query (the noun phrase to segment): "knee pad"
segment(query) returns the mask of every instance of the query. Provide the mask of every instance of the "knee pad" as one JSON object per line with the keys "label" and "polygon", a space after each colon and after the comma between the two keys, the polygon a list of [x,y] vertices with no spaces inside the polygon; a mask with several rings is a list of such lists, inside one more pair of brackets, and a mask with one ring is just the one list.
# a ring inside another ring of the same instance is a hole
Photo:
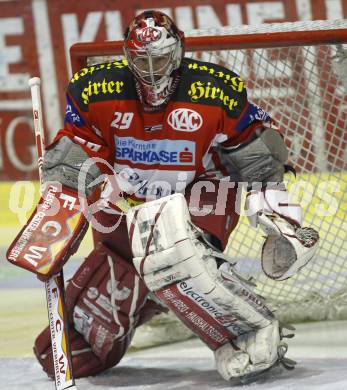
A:
{"label": "knee pad", "polygon": [[127,215],[129,238],[134,258],[133,263],[139,274],[144,280],[147,286],[151,291],[155,291],[167,285],[184,280],[190,277],[195,277],[209,269],[211,273],[216,273],[216,265],[214,259],[210,256],[206,256],[206,247],[198,240],[199,231],[192,225],[186,201],[182,194],[175,194],[130,209]]}

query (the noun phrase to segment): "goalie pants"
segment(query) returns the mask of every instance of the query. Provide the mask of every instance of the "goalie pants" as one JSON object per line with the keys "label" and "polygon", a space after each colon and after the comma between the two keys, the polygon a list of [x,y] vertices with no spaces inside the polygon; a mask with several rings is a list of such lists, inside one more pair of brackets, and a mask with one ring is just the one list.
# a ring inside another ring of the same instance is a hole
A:
{"label": "goalie pants", "polygon": [[[231,188],[229,181],[207,180],[196,180],[187,187],[185,196],[191,213],[191,218],[193,223],[211,236],[212,241],[222,251],[226,248],[230,234],[235,228],[239,219],[239,215],[235,210],[235,205],[237,197],[237,183],[235,183],[235,188]],[[113,233],[106,234],[93,230],[94,243],[102,242],[106,243],[109,248],[117,253],[130,262],[132,261],[132,254],[128,238],[125,217],[123,217],[117,229]],[[101,211],[97,216],[98,222],[103,226],[109,227],[115,225],[114,216]]]}
{"label": "goalie pants", "polygon": [[[116,229],[110,233],[103,233],[93,230],[95,248],[82,264],[67,286],[66,296],[70,325],[70,335],[73,358],[74,376],[78,378],[97,374],[117,364],[125,353],[130,343],[136,327],[151,319],[155,315],[165,311],[164,307],[146,299],[149,291],[137,274],[132,264],[132,254],[129,242],[125,216],[122,216]],[[239,216],[235,211],[236,189],[230,188],[222,182],[214,181],[196,181],[186,189],[186,198],[191,210],[192,222],[209,234],[213,244],[224,251],[230,234],[237,224]],[[47,327],[35,340],[34,351],[44,370],[50,377],[54,377],[49,327]],[[95,216],[100,225],[105,227],[114,226],[116,216],[100,210]]]}

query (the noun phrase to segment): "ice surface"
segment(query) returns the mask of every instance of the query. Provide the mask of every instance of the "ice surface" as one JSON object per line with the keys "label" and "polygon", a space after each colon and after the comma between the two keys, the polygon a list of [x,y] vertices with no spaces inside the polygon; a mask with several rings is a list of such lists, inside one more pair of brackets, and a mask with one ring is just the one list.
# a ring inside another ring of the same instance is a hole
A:
{"label": "ice surface", "polygon": [[[248,385],[231,384],[224,381],[215,370],[213,355],[199,340],[195,339],[184,342],[128,353],[119,365],[98,376],[76,381],[78,390],[128,390],[132,389],[149,390],[186,390],[229,389],[256,390],[260,389],[273,390],[314,390],[347,390],[347,321],[326,321],[321,323],[313,323],[296,325],[297,329],[295,338],[288,341],[289,345],[287,356],[299,362],[295,371],[272,372]],[[41,368],[34,358],[8,358],[0,357],[0,390],[54,390],[54,383],[46,377]],[[42,288],[42,284],[30,275],[18,269],[20,280],[11,274],[0,279],[0,288]],[[0,351],[0,356],[4,356],[5,351]],[[68,268],[66,275],[72,274]],[[6,271],[7,267],[2,267],[2,271]],[[0,337],[6,337],[3,332]]]}
{"label": "ice surface", "polygon": [[[298,389],[302,390],[311,389],[345,390],[347,386],[347,374],[346,370],[347,360],[339,359],[304,359],[299,361],[299,366],[293,371],[285,371],[275,376],[271,374],[248,385],[231,385],[224,381],[214,369],[212,360],[208,358],[146,358],[133,356],[124,358],[120,365],[96,377],[80,379],[76,381],[77,389],[92,390],[120,389],[124,390],[137,389],[165,390],[174,389],[197,389],[201,390],[208,389],[250,389],[254,390],[265,389],[281,390],[286,389]],[[34,359],[27,358],[23,359],[0,359],[0,377],[1,389],[22,390],[26,389],[35,390],[54,390],[54,383],[46,378],[38,364]]]}
{"label": "ice surface", "polygon": [[[344,352],[345,358],[338,358],[334,357],[334,347],[326,350],[326,358],[297,358],[298,364],[296,370],[270,373],[254,382],[248,385],[232,384],[225,382],[215,370],[212,352],[207,349],[198,339],[188,341],[135,352],[127,354],[119,365],[96,377],[85,378],[76,381],[77,388],[83,390],[111,390],[115,389],[126,390],[134,389],[155,390],[184,390],[231,389],[256,390],[261,389],[280,390],[287,389],[304,390],[308,389],[329,390],[347,390],[347,356]],[[54,390],[54,383],[46,378],[38,363],[32,358],[19,358],[15,359],[0,359],[0,389],[22,390],[26,389],[35,390]],[[307,344],[302,346],[292,346],[290,357],[301,356],[307,349],[307,357],[313,353]],[[316,350],[320,356],[325,348],[322,344]],[[300,329],[298,333],[305,333]],[[304,338],[303,334],[298,339]],[[333,340],[333,344],[339,340]]]}

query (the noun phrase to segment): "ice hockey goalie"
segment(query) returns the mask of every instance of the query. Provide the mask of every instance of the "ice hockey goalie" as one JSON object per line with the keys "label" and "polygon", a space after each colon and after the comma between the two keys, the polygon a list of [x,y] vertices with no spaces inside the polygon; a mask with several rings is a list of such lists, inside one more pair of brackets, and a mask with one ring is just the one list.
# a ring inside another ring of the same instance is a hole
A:
{"label": "ice hockey goalie", "polygon": [[[251,224],[262,228],[266,236],[261,255],[264,273],[279,283],[299,271],[314,255],[318,241],[318,232],[302,226],[300,206],[289,202],[283,180],[288,154],[283,138],[268,114],[248,100],[245,82],[233,71],[219,65],[184,58],[184,36],[167,15],[157,11],[146,11],[134,19],[125,32],[124,45],[125,60],[86,67],[73,76],[67,88],[67,107],[64,126],[47,149],[43,167],[45,180],[58,183],[77,195],[82,192],[88,201],[89,207],[85,217],[92,222],[95,247],[68,284],[67,291],[68,310],[72,336],[73,366],[77,377],[94,375],[118,363],[129,345],[136,328],[157,313],[170,310],[214,351],[217,369],[226,380],[257,375],[280,363],[288,367],[294,366],[284,355],[286,349],[278,321],[265,302],[235,271],[223,253],[230,234],[238,223],[239,216],[235,209],[235,201],[240,182],[248,183],[247,207]],[[35,341],[35,354],[48,375],[53,376],[49,334],[46,328]],[[126,214],[119,200],[133,206]],[[99,197],[100,182],[106,182]]]}

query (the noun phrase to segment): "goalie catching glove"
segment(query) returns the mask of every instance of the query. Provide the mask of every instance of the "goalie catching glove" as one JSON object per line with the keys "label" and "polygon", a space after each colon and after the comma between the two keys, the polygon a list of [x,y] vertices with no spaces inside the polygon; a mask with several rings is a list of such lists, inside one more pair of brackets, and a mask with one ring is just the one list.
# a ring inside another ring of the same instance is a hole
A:
{"label": "goalie catching glove", "polygon": [[[313,228],[301,227],[301,210],[300,205],[290,204],[288,200],[288,195],[282,183],[284,173],[288,167],[284,165],[288,157],[288,150],[280,133],[264,122],[261,127],[256,130],[249,140],[235,147],[225,147],[221,149],[224,160],[230,164],[237,172],[241,180],[251,185],[258,183],[266,190],[259,191],[250,191],[247,197],[246,206],[251,226],[255,227],[260,226],[267,236],[262,249],[262,267],[265,274],[275,280],[284,280],[290,277],[307,264],[314,255],[318,245],[319,235]],[[269,184],[276,187],[269,188]]]}
{"label": "goalie catching glove", "polygon": [[221,375],[226,379],[245,377],[259,373],[272,367],[280,361],[285,361],[278,321],[260,297],[232,271],[230,264],[224,262],[218,269],[216,257],[225,258],[223,254],[215,251],[204,242],[201,231],[192,224],[186,201],[182,194],[175,194],[131,208],[127,214],[127,220],[130,242],[134,256],[133,263],[149,289],[154,292],[157,298],[174,312],[177,317],[208,345],[215,353],[217,368]]}
{"label": "goalie catching glove", "polygon": [[287,191],[283,189],[266,189],[262,191],[252,191],[247,195],[246,208],[248,212],[248,216],[251,226],[256,227],[259,225],[267,236],[262,248],[261,262],[264,273],[269,277],[275,280],[284,280],[290,278],[302,268],[313,258],[318,246],[319,236],[317,231],[312,228],[302,226],[301,207],[297,204],[290,204]]}

